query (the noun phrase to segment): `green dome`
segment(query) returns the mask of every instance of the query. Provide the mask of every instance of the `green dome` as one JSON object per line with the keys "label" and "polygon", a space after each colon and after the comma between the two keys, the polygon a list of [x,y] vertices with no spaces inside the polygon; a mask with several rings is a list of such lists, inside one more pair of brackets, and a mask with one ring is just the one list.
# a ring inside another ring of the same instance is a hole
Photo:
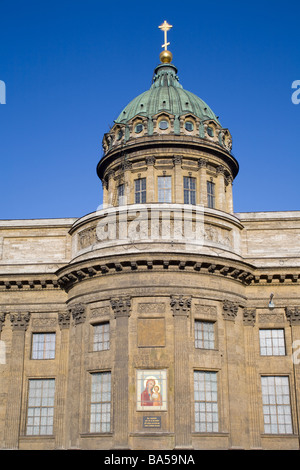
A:
{"label": "green dome", "polygon": [[163,111],[175,116],[176,117],[191,113],[197,117],[202,121],[212,119],[219,123],[216,116],[206,103],[194,94],[184,89],[180,83],[177,74],[177,68],[171,64],[161,64],[156,67],[152,85],[150,89],[139,95],[130,102],[119,115],[115,122],[125,124],[133,118],[138,115],[150,118]]}

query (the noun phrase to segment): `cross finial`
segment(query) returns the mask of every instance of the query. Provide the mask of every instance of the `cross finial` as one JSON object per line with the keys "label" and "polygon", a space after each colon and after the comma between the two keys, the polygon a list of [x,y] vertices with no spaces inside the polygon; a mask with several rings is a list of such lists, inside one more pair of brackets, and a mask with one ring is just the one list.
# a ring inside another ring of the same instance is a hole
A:
{"label": "cross finial", "polygon": [[165,51],[167,50],[167,46],[170,45],[170,42],[167,42],[167,33],[173,26],[168,24],[166,20],[165,20],[163,24],[159,26],[159,30],[160,28],[163,32],[164,30],[164,44],[162,46],[165,50]]}

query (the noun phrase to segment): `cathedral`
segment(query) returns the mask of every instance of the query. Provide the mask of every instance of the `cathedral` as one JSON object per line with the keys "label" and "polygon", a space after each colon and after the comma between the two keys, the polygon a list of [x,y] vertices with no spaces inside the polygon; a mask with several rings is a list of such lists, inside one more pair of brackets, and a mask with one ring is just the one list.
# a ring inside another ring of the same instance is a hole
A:
{"label": "cathedral", "polygon": [[300,211],[234,213],[232,185],[240,170],[238,162],[232,153],[232,135],[205,102],[182,86],[168,46],[168,31],[173,27],[165,21],[160,27],[165,40],[150,88],[127,104],[103,138],[103,154],[97,166],[97,173],[103,187],[103,204],[96,211],[76,219],[0,220],[0,449],[29,450],[75,449],[90,450],[110,449],[155,450],[299,449],[300,437]]}

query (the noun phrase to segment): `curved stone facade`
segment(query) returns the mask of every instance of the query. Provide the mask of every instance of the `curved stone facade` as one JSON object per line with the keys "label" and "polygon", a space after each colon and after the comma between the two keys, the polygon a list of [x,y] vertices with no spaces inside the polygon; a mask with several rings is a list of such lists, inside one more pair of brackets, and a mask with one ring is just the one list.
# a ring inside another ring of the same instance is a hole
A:
{"label": "curved stone facade", "polygon": [[[175,114],[175,105],[160,109],[156,91],[159,86],[172,86],[177,79],[161,72],[174,67],[165,65],[159,69],[148,103],[140,97],[130,109],[128,119],[119,119],[104,139],[104,153],[97,168],[103,187],[103,205],[96,211],[77,219],[30,221],[0,221],[0,448],[9,449],[299,449],[299,363],[296,347],[300,339],[299,318],[300,212],[235,214],[233,208],[232,184],[240,167],[231,152],[231,137],[211,111],[202,115],[194,105]],[[136,112],[140,104],[147,105],[147,112]],[[165,130],[159,127],[161,121],[167,121]],[[154,97],[157,106],[150,112]]]}

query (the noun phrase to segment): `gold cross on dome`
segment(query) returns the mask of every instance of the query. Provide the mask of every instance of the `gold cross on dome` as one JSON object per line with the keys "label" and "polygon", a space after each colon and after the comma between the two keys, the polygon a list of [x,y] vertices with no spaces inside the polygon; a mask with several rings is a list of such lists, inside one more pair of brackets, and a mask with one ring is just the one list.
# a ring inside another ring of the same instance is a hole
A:
{"label": "gold cross on dome", "polygon": [[165,20],[163,24],[158,28],[164,31],[164,44],[161,46],[166,50],[167,50],[167,46],[170,45],[170,42],[167,42],[167,33],[173,26],[168,24],[166,20]]}

